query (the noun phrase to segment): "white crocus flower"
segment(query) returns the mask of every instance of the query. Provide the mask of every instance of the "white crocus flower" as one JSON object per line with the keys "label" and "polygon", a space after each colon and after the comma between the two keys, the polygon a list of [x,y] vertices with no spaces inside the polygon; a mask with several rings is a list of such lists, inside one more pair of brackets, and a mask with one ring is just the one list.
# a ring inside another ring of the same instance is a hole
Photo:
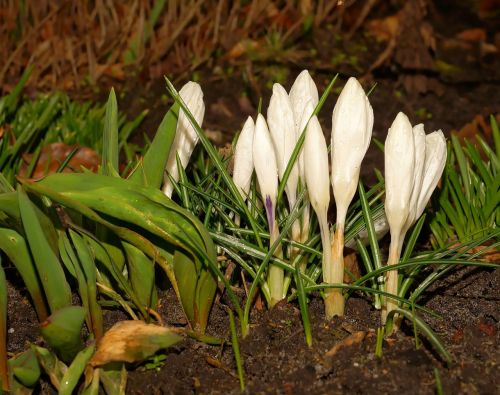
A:
{"label": "white crocus flower", "polygon": [[[389,129],[385,144],[385,210],[390,229],[391,240],[389,252],[388,265],[398,264],[402,246],[402,236],[405,231],[410,214],[410,201],[413,190],[415,163],[415,140],[412,126],[407,116],[400,112],[397,116]],[[397,294],[397,270],[387,272],[386,291],[393,294]],[[382,320],[384,323],[388,313],[396,307],[395,301],[388,298],[382,310]],[[422,141],[417,138],[417,142]]]}
{"label": "white crocus flower", "polygon": [[[177,182],[179,178],[179,170],[177,167],[176,155],[178,155],[181,163],[184,168],[187,166],[191,155],[198,141],[198,136],[190,121],[182,109],[180,109],[176,130],[176,134],[170,150],[165,170],[163,190],[164,194],[170,197],[172,196],[173,186],[168,176],[168,174]],[[205,111],[205,106],[203,100],[203,93],[199,84],[195,82],[190,81],[183,86],[179,92],[180,97],[184,102],[196,121],[198,125],[202,125]]]}
{"label": "white crocus flower", "polygon": [[327,220],[327,214],[330,201],[330,187],[327,145],[319,122],[316,116],[313,116],[308,125],[304,143],[305,177],[309,198],[318,218],[323,248],[323,271],[328,278],[328,273],[330,269],[330,233]]}
{"label": "white crocus flower", "polygon": [[[275,83],[273,86],[273,92],[267,112],[267,120],[272,140],[274,144],[277,162],[279,179],[282,180],[286,169],[290,161],[291,156],[296,145],[297,139],[292,106],[290,99],[285,89],[279,84]],[[290,210],[290,213],[296,204],[297,193],[297,189],[299,178],[299,170],[298,163],[295,162],[288,177],[285,188]],[[292,224],[291,233],[291,238],[296,241],[300,241],[300,224],[298,220]],[[291,248],[290,253],[291,257],[295,256],[299,250],[295,248]],[[290,281],[288,276],[284,287],[286,288]]]}
{"label": "white crocus flower", "polygon": [[[388,265],[394,265],[399,263],[403,242],[407,231],[418,219],[421,215],[440,178],[446,162],[446,142],[442,131],[434,132],[426,136],[423,125],[418,125],[412,129],[408,118],[400,112],[389,130],[385,145],[385,174],[386,194],[385,209],[391,231],[391,242],[389,252]],[[387,272],[386,291],[391,294],[398,295],[398,276],[397,269]],[[388,314],[397,307],[397,301],[388,298],[382,312],[382,321],[385,322]]]}
{"label": "white crocus flower", "polygon": [[[275,150],[277,162],[279,179],[282,179],[296,144],[296,137],[294,120],[292,107],[289,96],[284,88],[279,84],[275,83],[273,86],[273,92],[267,112],[267,121]],[[295,163],[290,173],[285,187],[290,209],[295,205],[298,181],[298,165]]]}
{"label": "white crocus flower", "polygon": [[[314,111],[315,105],[313,100],[308,100],[305,105],[303,109],[299,124],[298,131],[299,136],[305,128],[311,117]],[[302,214],[302,222],[300,242],[304,243],[307,241],[309,233],[310,211],[310,206],[308,203],[304,205],[304,207]],[[305,161],[303,157],[304,153],[304,148],[299,156],[299,171],[301,183],[305,181],[304,165]]]}
{"label": "white crocus flower", "polygon": [[[298,140],[319,101],[318,91],[316,85],[307,70],[303,70],[296,78],[290,90],[289,95],[292,107],[296,129],[296,139]],[[300,240],[303,243],[307,241],[309,233],[310,211],[310,206],[308,202],[304,206],[301,219]],[[304,149],[302,149],[298,157],[299,179],[299,185],[304,186],[305,182],[304,155]],[[305,263],[300,266],[305,269]]]}
{"label": "white crocus flower", "polygon": [[233,175],[233,180],[243,200],[246,200],[249,192],[254,167],[253,156],[253,145],[255,125],[252,118],[248,117],[238,138],[235,148]]}
{"label": "white crocus flower", "polygon": [[[255,125],[255,131],[253,143],[253,159],[257,178],[262,198],[264,202],[270,233],[270,246],[276,241],[279,235],[278,227],[275,215],[276,211],[276,204],[278,188],[278,166],[272,141],[266,122],[263,116],[259,113]],[[268,275],[268,282],[270,293],[270,305],[272,306],[283,298],[284,282],[284,274],[283,269],[274,264],[270,264]],[[282,256],[281,248],[278,247],[275,254]]]}
{"label": "white crocus flower", "polygon": [[[344,267],[343,253],[344,247],[344,227],[348,208],[356,191],[359,178],[361,163],[365,155],[371,140],[373,124],[373,110],[363,89],[355,78],[349,78],[338,99],[332,115],[331,156],[333,194],[335,199],[337,213],[336,222],[336,230],[332,245],[332,266],[329,272],[330,277],[323,280],[329,283],[343,283]],[[328,318],[338,315],[343,315],[344,309],[344,298],[341,289],[328,290],[325,304],[326,314]]]}
{"label": "white crocus flower", "polygon": [[[318,103],[319,99],[318,91],[316,85],[307,70],[303,70],[297,77],[292,86],[289,93],[290,101],[292,106],[293,114],[296,130],[296,139],[298,140],[305,126],[302,122],[305,117],[307,123]],[[298,158],[299,176],[303,183],[305,176],[304,169],[304,150],[302,150]]]}

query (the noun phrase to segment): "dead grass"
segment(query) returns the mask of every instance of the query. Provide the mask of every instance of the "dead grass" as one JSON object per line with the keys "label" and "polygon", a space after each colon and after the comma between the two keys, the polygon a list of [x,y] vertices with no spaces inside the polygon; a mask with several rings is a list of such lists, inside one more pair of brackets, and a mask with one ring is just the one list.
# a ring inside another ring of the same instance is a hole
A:
{"label": "dead grass", "polygon": [[123,79],[137,74],[146,79],[156,78],[165,74],[174,77],[184,77],[207,62],[211,65],[219,59],[237,62],[241,59],[261,61],[283,58],[294,62],[302,56],[292,45],[303,35],[305,25],[313,26],[338,19],[344,6],[339,6],[336,0],[291,0],[279,1],[257,0],[246,1],[214,0],[28,0],[0,0],[0,56],[4,61],[0,67],[0,92],[7,92],[14,86],[25,67],[31,63],[34,67],[29,86],[42,90],[64,89],[71,90]]}

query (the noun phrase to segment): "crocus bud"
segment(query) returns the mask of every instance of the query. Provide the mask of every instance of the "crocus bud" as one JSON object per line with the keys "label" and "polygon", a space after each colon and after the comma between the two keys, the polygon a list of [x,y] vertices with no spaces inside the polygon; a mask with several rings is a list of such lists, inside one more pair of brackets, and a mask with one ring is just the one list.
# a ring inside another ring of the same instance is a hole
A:
{"label": "crocus bud", "polygon": [[351,77],[346,84],[339,97],[332,114],[331,152],[332,164],[332,181],[333,191],[337,208],[337,224],[343,226],[348,207],[356,191],[358,183],[361,163],[365,155],[371,140],[373,124],[373,110],[363,89],[357,80]]}
{"label": "crocus bud", "polygon": [[[281,85],[277,83],[273,85],[273,92],[267,112],[267,121],[275,150],[279,177],[281,181],[289,161],[296,144],[296,138],[295,127],[292,108],[289,96],[286,91]],[[291,209],[296,202],[296,193],[298,182],[298,165],[295,163],[289,175],[285,189],[286,191]]]}
{"label": "crocus bud", "polygon": [[415,156],[413,130],[408,117],[401,112],[397,116],[389,129],[385,145],[385,191],[386,195],[385,204],[385,210],[388,222],[390,227],[391,237],[399,237],[404,227],[409,215],[409,207],[410,199],[413,188]]}
{"label": "crocus bud", "polygon": [[308,125],[304,145],[305,173],[305,178],[308,192],[311,204],[319,217],[323,213],[326,215],[330,201],[330,187],[329,178],[328,155],[326,141],[317,117],[313,116]]}
{"label": "crocus bud", "polygon": [[[180,161],[184,169],[187,165],[191,155],[198,141],[198,136],[190,121],[182,109],[180,109],[176,130],[176,134],[170,150],[165,170],[176,182],[179,177],[179,171],[177,167],[176,155],[179,155]],[[198,124],[201,126],[204,117],[205,107],[203,100],[203,93],[199,84],[195,82],[190,81],[183,86],[179,92],[180,97],[184,102]],[[163,192],[171,198],[173,187],[167,174],[165,174],[164,181]]]}
{"label": "crocus bud", "polygon": [[234,162],[233,179],[235,184],[244,200],[246,200],[249,192],[253,170],[254,170],[253,153],[253,145],[255,125],[251,117],[248,117],[243,127],[236,144],[234,158]]}
{"label": "crocus bud", "polygon": [[[289,95],[292,106],[293,113],[296,130],[296,139],[298,139],[319,101],[318,91],[316,86],[308,71],[304,69],[297,77],[290,90]],[[299,176],[303,183],[305,178],[304,167],[304,150],[301,150],[298,159]]]}
{"label": "crocus bud", "polygon": [[446,141],[442,131],[438,130],[425,136],[425,160],[421,188],[417,202],[416,209],[416,219],[418,219],[422,214],[434,190],[435,189],[445,167],[447,154]]}
{"label": "crocus bud", "polygon": [[253,143],[253,158],[257,179],[262,197],[264,201],[269,224],[274,224],[274,215],[276,204],[278,185],[278,168],[272,140],[265,120],[263,116],[259,113],[255,125],[255,131]]}
{"label": "crocus bud", "polygon": [[304,153],[305,179],[311,204],[315,210],[320,228],[323,250],[323,260],[322,265],[324,278],[329,280],[331,268],[330,261],[330,234],[328,226],[327,217],[328,208],[330,201],[330,188],[329,177],[328,154],[325,138],[318,120],[316,116],[313,116],[308,124],[304,144]]}

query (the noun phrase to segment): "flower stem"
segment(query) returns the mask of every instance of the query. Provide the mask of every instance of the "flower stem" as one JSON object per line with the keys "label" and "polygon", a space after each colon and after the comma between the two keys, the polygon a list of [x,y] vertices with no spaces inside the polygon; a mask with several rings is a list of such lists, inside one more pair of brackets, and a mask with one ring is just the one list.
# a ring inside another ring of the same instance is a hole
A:
{"label": "flower stem", "polygon": [[[276,264],[270,264],[269,268],[268,279],[268,283],[270,291],[270,307],[272,307],[278,302],[284,298],[283,292],[284,286],[284,270]],[[276,220],[274,220],[271,227],[270,242],[270,248],[278,238],[279,234],[278,226]],[[274,255],[275,257],[282,258],[283,254],[280,246],[275,250]]]}
{"label": "flower stem", "polygon": [[[331,285],[333,283],[338,284],[343,284],[344,268],[343,250],[344,248],[344,227],[343,223],[337,223],[336,230],[331,247],[331,256],[330,269],[326,271],[328,277],[323,280]],[[344,314],[345,300],[341,289],[332,289],[326,289],[325,309],[325,313],[328,320],[336,316],[343,316]]]}
{"label": "flower stem", "polygon": [[[400,257],[402,244],[399,237],[394,237],[391,241],[389,249],[389,255],[387,265],[389,266],[398,264]],[[392,270],[387,272],[386,283],[386,292],[394,295],[398,295],[398,270]],[[385,297],[381,312],[381,320],[383,325],[385,325],[387,318],[388,314],[398,306],[398,302],[396,300]]]}

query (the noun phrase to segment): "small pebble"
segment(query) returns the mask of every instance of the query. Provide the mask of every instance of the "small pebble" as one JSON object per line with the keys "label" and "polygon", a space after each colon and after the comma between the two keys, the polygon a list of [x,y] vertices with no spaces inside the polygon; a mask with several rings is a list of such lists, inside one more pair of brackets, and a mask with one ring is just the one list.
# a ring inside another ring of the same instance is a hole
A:
{"label": "small pebble", "polygon": [[9,334],[11,334],[15,332],[14,328],[9,328],[8,331]]}

